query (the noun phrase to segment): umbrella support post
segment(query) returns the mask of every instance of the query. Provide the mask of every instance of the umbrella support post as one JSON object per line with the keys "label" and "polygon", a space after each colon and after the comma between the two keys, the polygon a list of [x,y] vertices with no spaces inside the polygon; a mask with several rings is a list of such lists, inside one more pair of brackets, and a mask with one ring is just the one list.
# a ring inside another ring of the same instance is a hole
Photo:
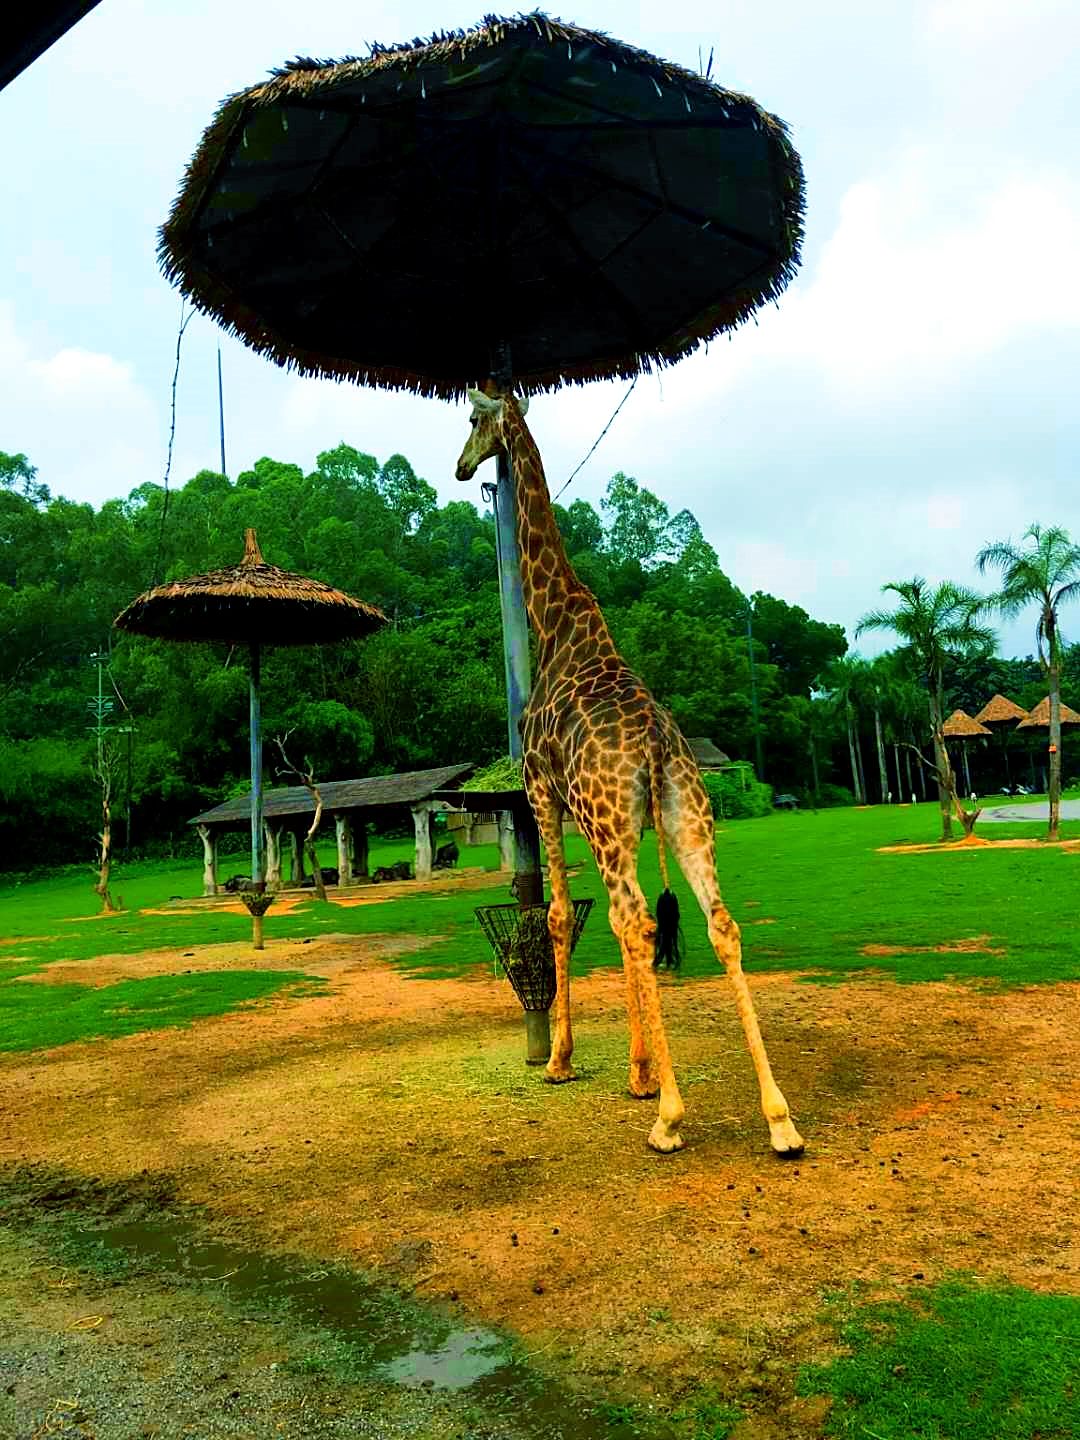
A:
{"label": "umbrella support post", "polygon": [[262,915],[252,915],[252,934],[253,948],[256,950],[264,950],[263,924],[263,919]]}
{"label": "umbrella support post", "polygon": [[526,1065],[531,1066],[546,1065],[549,1059],[551,1047],[550,1024],[550,1010],[541,1011],[524,1011],[526,1043]]}

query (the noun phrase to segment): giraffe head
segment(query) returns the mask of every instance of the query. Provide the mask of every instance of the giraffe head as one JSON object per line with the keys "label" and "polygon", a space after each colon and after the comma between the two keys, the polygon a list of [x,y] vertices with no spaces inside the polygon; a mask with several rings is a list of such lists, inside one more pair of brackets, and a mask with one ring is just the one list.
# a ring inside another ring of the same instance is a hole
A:
{"label": "giraffe head", "polygon": [[457,462],[456,475],[459,481],[471,480],[478,466],[507,447],[503,427],[506,402],[516,405],[522,416],[528,410],[528,399],[497,394],[492,395],[478,389],[469,389],[468,394],[472,407],[470,418],[471,433]]}

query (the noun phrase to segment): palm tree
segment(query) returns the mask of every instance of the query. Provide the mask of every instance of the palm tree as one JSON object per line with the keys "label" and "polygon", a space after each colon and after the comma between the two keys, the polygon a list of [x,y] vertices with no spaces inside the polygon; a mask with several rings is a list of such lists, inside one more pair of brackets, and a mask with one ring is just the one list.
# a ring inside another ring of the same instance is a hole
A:
{"label": "palm tree", "polygon": [[860,657],[852,655],[836,659],[829,664],[821,678],[821,686],[826,691],[835,714],[843,716],[846,727],[852,779],[852,788],[856,804],[867,803],[856,745],[857,727],[857,706],[864,693],[864,671],[866,663]]}
{"label": "palm tree", "polygon": [[[875,738],[878,762],[880,795],[882,803],[886,803],[890,792],[885,755],[884,732],[888,727],[887,718],[891,709],[895,679],[892,665],[888,656],[880,656],[869,663],[867,674],[867,692],[874,712]],[[897,773],[897,799],[903,799]],[[883,728],[883,714],[887,722]]]}
{"label": "palm tree", "polygon": [[977,615],[984,602],[974,592],[946,580],[933,589],[924,578],[916,576],[910,581],[887,583],[881,590],[898,595],[900,602],[894,611],[881,610],[865,613],[856,627],[856,637],[869,630],[892,631],[901,641],[900,652],[905,653],[926,683],[942,820],[942,840],[952,839],[951,807],[961,813],[942,729],[944,717],[944,668],[949,657],[993,650],[995,632],[977,623]]}
{"label": "palm tree", "polygon": [[1062,604],[1080,597],[1080,546],[1073,544],[1064,528],[1053,526],[1045,529],[1034,523],[1024,534],[1018,547],[1008,541],[992,543],[981,550],[975,560],[982,574],[989,566],[1001,571],[1001,589],[985,603],[1007,618],[1013,618],[1033,602],[1039,611],[1036,629],[1037,655],[1049,689],[1049,840],[1058,840],[1061,782],[1060,676],[1062,655],[1059,615]]}

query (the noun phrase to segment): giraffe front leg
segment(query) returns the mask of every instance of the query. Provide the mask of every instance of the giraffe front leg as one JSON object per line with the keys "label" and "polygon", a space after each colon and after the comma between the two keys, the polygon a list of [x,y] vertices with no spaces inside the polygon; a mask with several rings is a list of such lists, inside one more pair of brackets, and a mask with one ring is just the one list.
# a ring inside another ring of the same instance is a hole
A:
{"label": "giraffe front leg", "polygon": [[[660,1100],[659,1113],[648,1137],[648,1146],[661,1153],[671,1153],[684,1147],[680,1129],[685,1110],[675,1077],[662,1018],[658,983],[654,968],[655,926],[645,907],[644,898],[640,896],[639,904],[627,913],[613,902],[609,917],[622,949],[627,982],[628,1007],[631,1011],[631,1087],[635,1077],[635,1048],[639,1051],[638,1060],[644,1060],[644,1075],[639,1067],[636,1074],[644,1079],[655,1095],[658,1081]],[[641,1019],[648,1036],[648,1051],[642,1056],[645,1046],[641,1031]],[[637,1040],[635,1044],[633,1029],[635,1018],[638,1022]]]}
{"label": "giraffe front leg", "polygon": [[555,1022],[551,1049],[544,1076],[546,1083],[561,1084],[576,1078],[571,1062],[573,1047],[570,1007],[569,961],[573,918],[563,847],[561,806],[537,777],[526,774],[526,787],[546,852],[551,893],[547,922],[552,941],[556,977]]}
{"label": "giraffe front leg", "polygon": [[[550,1056],[543,1076],[547,1083],[556,1084],[566,1083],[576,1078],[571,1062],[573,1043],[570,1010],[569,971],[570,940],[572,929],[572,916],[564,870],[562,886],[557,887],[550,846],[548,852],[552,889],[552,897],[548,915],[548,927],[552,938],[556,973],[555,1024]],[[559,889],[566,890],[565,895],[560,895]]]}

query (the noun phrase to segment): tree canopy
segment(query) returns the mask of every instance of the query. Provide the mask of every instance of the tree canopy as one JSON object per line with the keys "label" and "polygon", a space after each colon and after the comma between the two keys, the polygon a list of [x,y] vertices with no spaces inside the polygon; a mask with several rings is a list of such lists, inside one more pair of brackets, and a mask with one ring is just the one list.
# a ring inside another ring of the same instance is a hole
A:
{"label": "tree canopy", "polygon": [[[97,682],[88,657],[104,652],[115,723],[123,727],[115,809],[121,844],[129,827],[135,845],[172,844],[185,835],[187,818],[246,782],[246,657],[223,646],[171,644],[122,635],[111,628],[114,615],[149,585],[232,564],[239,558],[244,528],[254,527],[269,562],[327,581],[383,608],[392,623],[363,643],[267,651],[263,676],[264,732],[292,732],[291,747],[327,779],[497,757],[507,746],[494,519],[464,499],[439,505],[436,493],[400,452],[385,461],[345,442],[320,453],[312,467],[264,456],[234,478],[203,470],[168,494],[155,482],[96,507],[51,495],[25,454],[0,454],[0,753],[4,803],[0,821],[0,869],[88,857],[93,847],[95,797],[87,701]],[[744,596],[729,579],[689,510],[671,516],[665,503],[636,478],[613,476],[599,509],[580,498],[554,508],[572,562],[603,607],[620,646],[689,735],[706,735],[734,758],[754,756],[746,611],[753,611],[755,672],[770,779],[801,785],[804,748],[794,697],[808,697],[813,674],[847,647],[842,631],[771,595]]]}

